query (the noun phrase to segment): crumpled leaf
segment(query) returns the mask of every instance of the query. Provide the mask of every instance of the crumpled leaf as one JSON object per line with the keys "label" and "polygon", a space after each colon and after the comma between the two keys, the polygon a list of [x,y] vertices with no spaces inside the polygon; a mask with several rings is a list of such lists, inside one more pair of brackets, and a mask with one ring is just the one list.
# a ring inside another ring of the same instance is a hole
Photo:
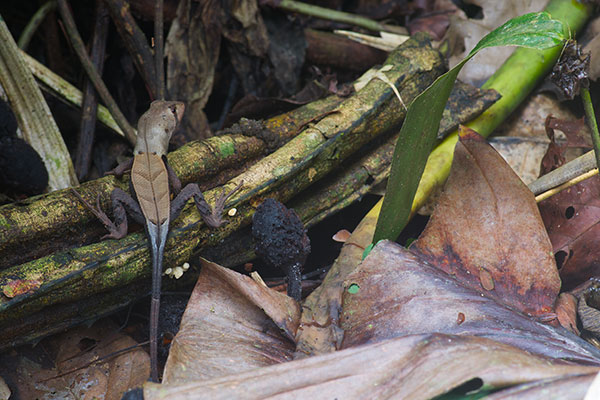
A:
{"label": "crumpled leaf", "polygon": [[570,332],[538,322],[497,302],[462,284],[461,277],[454,277],[428,263],[419,255],[415,254],[392,242],[382,240],[371,252],[357,271],[349,275],[344,283],[343,308],[340,324],[345,333],[341,348],[347,348],[406,335],[435,332],[449,334],[481,336],[515,346],[534,354],[586,363],[600,365],[600,351]]}
{"label": "crumpled leaf", "polygon": [[560,287],[560,280],[551,251],[551,247],[533,195],[502,158],[485,140],[472,130],[462,127],[460,131],[461,139],[455,150],[454,160],[445,190],[431,219],[422,235],[414,244],[414,250],[420,253],[431,263],[460,280],[463,284],[519,311],[539,316],[552,312]]}
{"label": "crumpled leaf", "polygon": [[[144,387],[144,400],[170,399],[308,399],[335,398],[348,400],[391,398],[409,400],[430,399],[475,378],[481,379],[486,387],[499,388],[511,385],[539,380],[582,375],[593,377],[599,371],[597,367],[571,365],[561,360],[550,361],[545,358],[533,355],[511,346],[483,338],[467,337],[439,334],[426,334],[408,336],[310,358],[234,374],[221,378],[175,385],[147,383]],[[579,384],[586,389],[590,385],[587,380]]]}
{"label": "crumpled leaf", "polygon": [[[132,338],[119,332],[119,327],[109,320],[102,320],[89,327],[77,327],[47,339],[33,349],[20,348],[16,352],[4,354],[0,358],[0,373],[14,383],[13,392],[23,399],[46,398],[58,399],[63,398],[120,400],[124,393],[132,388],[139,387],[150,377],[150,363],[149,356],[143,348],[139,347],[120,353],[115,353],[137,344]],[[48,359],[49,354],[53,359]]]}
{"label": "crumpled leaf", "polygon": [[[546,226],[562,281],[564,290],[571,290],[591,277],[600,274],[600,269],[597,265],[598,258],[593,250],[596,245],[600,232],[598,225],[600,218],[600,203],[598,199],[600,192],[600,181],[598,177],[594,176],[543,201],[539,205],[541,215]],[[581,130],[585,125],[583,118],[564,120],[548,116],[545,123],[547,133],[552,142],[542,162],[541,171],[542,175],[549,172],[563,164],[565,160],[564,152],[569,147],[587,147],[587,143]],[[554,129],[560,130],[566,134],[567,143],[561,146],[554,144]]]}
{"label": "crumpled leaf", "polygon": [[[544,123],[547,137],[550,139],[550,144],[541,162],[540,175],[544,175],[553,170],[561,166],[566,162],[565,153],[567,147],[574,147],[591,148],[591,143],[589,143],[589,135],[587,141],[580,133],[586,122],[583,117],[579,119],[566,120],[555,118],[551,115],[548,115]],[[566,143],[560,144],[556,142],[555,135],[555,129],[562,131],[566,137]]]}
{"label": "crumpled leaf", "polygon": [[277,292],[255,282],[248,277],[203,260],[201,273],[190,299],[182,320],[180,328],[173,341],[163,377],[163,383],[177,383],[215,378],[291,360],[294,349],[293,341],[300,318],[300,310],[298,304],[284,294]]}

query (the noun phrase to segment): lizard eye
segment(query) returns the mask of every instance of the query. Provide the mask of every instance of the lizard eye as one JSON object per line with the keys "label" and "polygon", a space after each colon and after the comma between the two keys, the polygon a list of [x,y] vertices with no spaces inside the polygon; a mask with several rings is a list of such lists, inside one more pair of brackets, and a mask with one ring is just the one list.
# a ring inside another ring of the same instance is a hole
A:
{"label": "lizard eye", "polygon": [[177,107],[173,105],[173,106],[170,107],[170,109],[173,114],[176,118],[176,120],[178,116],[177,115]]}

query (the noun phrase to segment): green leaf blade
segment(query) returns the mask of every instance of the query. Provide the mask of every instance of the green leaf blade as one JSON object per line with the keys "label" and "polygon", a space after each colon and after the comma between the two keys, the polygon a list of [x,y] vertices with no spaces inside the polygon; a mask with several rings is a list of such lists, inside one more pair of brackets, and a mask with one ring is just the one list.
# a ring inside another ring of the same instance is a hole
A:
{"label": "green leaf blade", "polygon": [[[394,240],[399,235],[398,226],[404,227],[409,221],[412,202],[415,194],[429,154],[434,145],[443,111],[460,69],[456,67],[438,78],[427,89],[414,99],[409,106],[394,152],[391,171],[380,215],[378,219],[373,241],[375,243],[383,239]],[[458,64],[462,67],[466,60]]]}
{"label": "green leaf blade", "polygon": [[464,60],[438,79],[410,103],[395,149],[388,185],[374,235],[373,242],[385,239],[395,240],[409,221],[412,203],[429,155],[436,142],[440,119],[458,74],[466,62],[480,50],[489,47],[511,45],[527,47],[542,50],[561,45],[566,37],[564,24],[560,21],[553,20],[547,12],[528,14],[512,19],[483,38]]}
{"label": "green leaf blade", "polygon": [[565,26],[561,21],[551,19],[551,15],[546,12],[539,13],[530,13],[512,19],[482,38],[469,54],[468,59],[482,49],[491,47],[502,46],[516,46],[532,48],[542,50],[561,45],[567,37]]}

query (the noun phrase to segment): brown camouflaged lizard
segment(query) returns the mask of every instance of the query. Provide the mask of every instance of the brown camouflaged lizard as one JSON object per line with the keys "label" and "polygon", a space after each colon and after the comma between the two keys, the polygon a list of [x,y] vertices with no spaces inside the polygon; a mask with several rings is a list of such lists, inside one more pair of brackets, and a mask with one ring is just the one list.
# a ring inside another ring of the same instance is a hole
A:
{"label": "brown camouflaged lizard", "polygon": [[[113,223],[98,205],[96,209],[88,203],[75,191],[77,196],[101,221],[110,233],[103,238],[120,239],[127,235],[127,223],[126,210],[135,221],[145,225],[152,252],[152,289],[150,323],[150,334],[151,378],[153,382],[158,382],[157,345],[157,337],[163,255],[170,221],[175,220],[188,200],[193,197],[197,208],[206,224],[215,229],[223,223],[221,216],[225,201],[241,187],[240,185],[226,195],[222,193],[212,210],[205,200],[197,184],[188,184],[181,190],[181,183],[167,162],[166,155],[170,138],[181,120],[185,108],[182,102],[158,100],[152,103],[148,111],[141,116],[138,122],[138,133],[133,159],[118,166],[112,173],[118,177],[130,169],[131,173],[131,185],[137,201],[127,193],[117,187],[111,194],[114,217]],[[171,189],[176,196],[172,202],[170,198]]]}

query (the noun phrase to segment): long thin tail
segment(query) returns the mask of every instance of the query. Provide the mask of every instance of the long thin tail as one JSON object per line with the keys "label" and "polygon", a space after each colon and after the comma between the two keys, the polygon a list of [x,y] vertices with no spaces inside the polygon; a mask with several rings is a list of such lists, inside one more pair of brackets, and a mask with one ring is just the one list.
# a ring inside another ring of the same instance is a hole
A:
{"label": "long thin tail", "polygon": [[159,226],[155,225],[149,221],[147,223],[148,235],[151,241],[152,255],[152,284],[149,337],[150,343],[151,373],[151,380],[158,383],[158,360],[157,351],[158,323],[160,306],[161,284],[163,266],[163,261],[164,249],[168,233],[169,219]]}

